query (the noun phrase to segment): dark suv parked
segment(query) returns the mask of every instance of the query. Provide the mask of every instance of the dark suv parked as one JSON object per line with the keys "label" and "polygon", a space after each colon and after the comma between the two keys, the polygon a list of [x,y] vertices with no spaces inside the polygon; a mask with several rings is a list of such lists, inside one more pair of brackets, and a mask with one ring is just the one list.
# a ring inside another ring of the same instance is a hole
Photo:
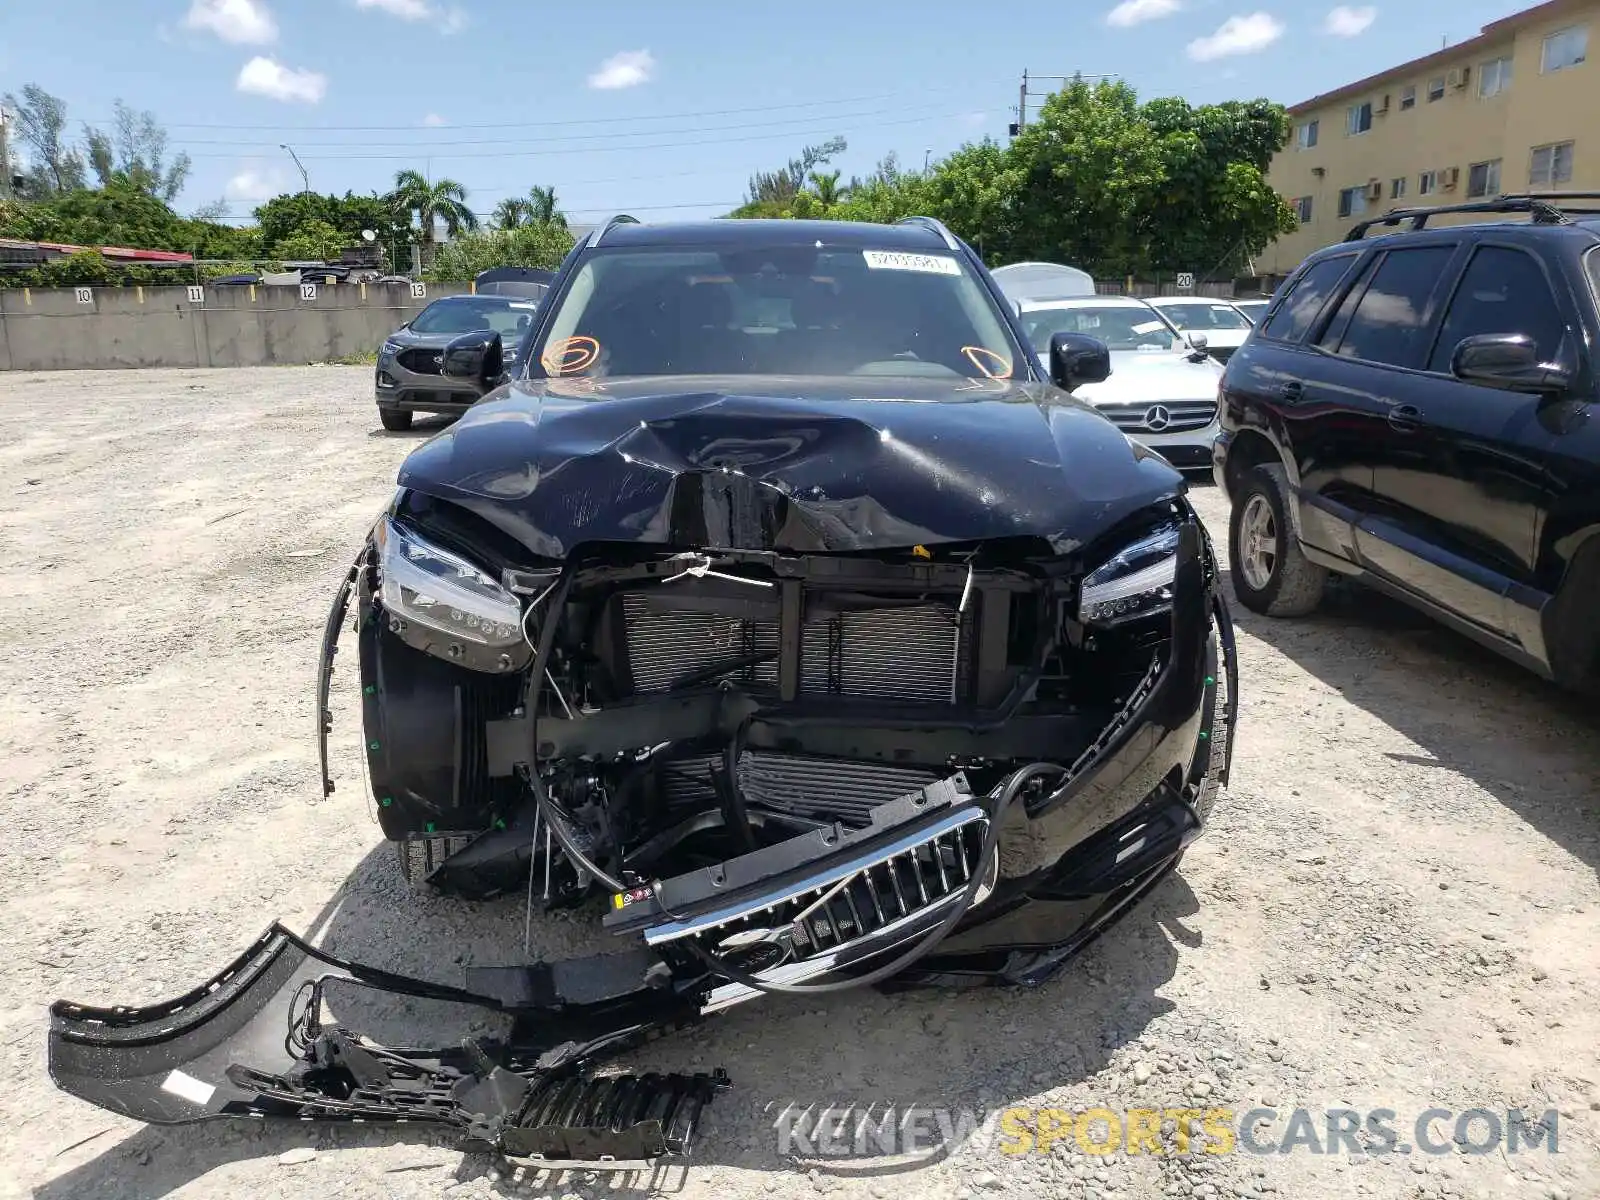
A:
{"label": "dark suv parked", "polygon": [[[1214,451],[1214,476],[1233,501],[1230,540],[1233,584],[1244,607],[1273,617],[1306,614],[1318,605],[1329,570],[1360,578],[1561,684],[1600,691],[1600,625],[1592,599],[1600,589],[1600,428],[1595,355],[1600,339],[1600,193],[1563,193],[1394,212],[1356,225],[1345,241],[1312,254],[1281,287],[1253,335],[1229,363],[1221,384],[1222,432]],[[1526,214],[1528,218],[1428,227],[1439,213]],[[1367,238],[1369,229],[1405,224],[1407,231]]]}

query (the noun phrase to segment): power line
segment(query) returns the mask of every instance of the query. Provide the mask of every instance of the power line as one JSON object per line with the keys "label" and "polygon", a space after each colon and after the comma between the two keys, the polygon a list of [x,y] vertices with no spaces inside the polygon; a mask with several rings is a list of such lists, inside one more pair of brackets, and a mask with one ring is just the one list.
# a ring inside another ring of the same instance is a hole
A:
{"label": "power line", "polygon": [[[779,125],[814,123],[824,118],[815,114],[778,121],[747,122],[734,124],[602,133],[581,133],[532,138],[451,139],[443,142],[412,137],[402,141],[379,142],[365,139],[353,141],[318,141],[295,138],[296,145],[313,149],[401,147],[413,152],[423,149],[431,151],[440,147],[487,145],[529,145],[578,141],[649,137],[773,128]],[[183,139],[172,144],[179,149],[190,146],[281,147],[281,142],[241,142],[235,139]],[[909,111],[903,106],[828,115],[828,121],[853,120]],[[919,111],[930,117],[936,116],[924,108]]]}
{"label": "power line", "polygon": [[[308,155],[303,156],[306,161],[413,161],[424,156],[436,159],[514,158],[644,151],[779,140],[840,133],[837,124],[813,128],[727,138],[719,137],[686,141],[615,146],[578,147],[522,151],[502,150],[449,153],[430,145],[416,146],[400,153]],[[875,127],[886,127],[923,124],[962,117],[965,113],[958,112],[878,122]],[[190,158],[239,159],[240,153],[200,152]]]}
{"label": "power line", "polygon": [[[863,96],[804,101],[775,105],[755,106],[747,105],[729,109],[549,121],[466,124],[432,127],[415,124],[294,126],[266,124],[190,123],[163,123],[167,129],[199,129],[271,131],[280,135],[312,133],[320,131],[349,132],[415,132],[420,129],[433,128],[478,130],[564,127],[576,125],[630,123],[651,120],[671,120],[782,111],[828,105],[862,103],[879,100],[904,99],[908,93],[901,91]],[[973,82],[969,80],[960,86],[916,89],[913,94],[942,95],[973,89]]]}

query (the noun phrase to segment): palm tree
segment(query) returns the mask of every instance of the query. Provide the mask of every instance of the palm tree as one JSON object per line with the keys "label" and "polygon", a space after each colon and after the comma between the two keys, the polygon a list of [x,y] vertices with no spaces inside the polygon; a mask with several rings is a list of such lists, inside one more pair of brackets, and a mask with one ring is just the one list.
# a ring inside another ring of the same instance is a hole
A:
{"label": "palm tree", "polygon": [[553,186],[540,186],[536,185],[530,188],[528,201],[526,201],[528,216],[532,222],[540,224],[553,224],[565,228],[567,223],[564,215],[558,210],[556,193]]}
{"label": "palm tree", "polygon": [[830,173],[812,172],[809,177],[812,187],[817,198],[823,205],[830,207],[844,200],[849,189],[839,187],[841,172],[836,170]]}
{"label": "palm tree", "polygon": [[500,201],[491,216],[496,227],[502,229],[514,229],[529,223],[532,218],[532,206],[528,200],[514,197]]}
{"label": "palm tree", "polygon": [[413,170],[402,170],[396,173],[394,188],[387,199],[394,211],[409,221],[412,215],[416,216],[420,232],[419,239],[425,264],[432,262],[436,221],[442,221],[449,236],[455,237],[462,229],[475,230],[478,225],[477,217],[466,204],[467,192],[461,184],[451,179],[442,179],[432,184],[420,173]]}

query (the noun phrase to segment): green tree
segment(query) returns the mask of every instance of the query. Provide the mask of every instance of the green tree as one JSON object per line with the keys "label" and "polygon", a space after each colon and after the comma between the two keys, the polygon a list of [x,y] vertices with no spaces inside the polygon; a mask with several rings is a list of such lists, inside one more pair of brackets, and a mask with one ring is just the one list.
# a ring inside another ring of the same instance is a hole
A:
{"label": "green tree", "polygon": [[492,214],[491,219],[495,227],[502,230],[518,228],[529,223],[531,207],[528,200],[518,197],[510,197],[499,202]]}
{"label": "green tree", "polygon": [[336,258],[349,243],[347,238],[337,229],[325,221],[311,220],[300,226],[295,231],[272,246],[272,251],[277,257],[285,260],[312,261],[324,262]]}
{"label": "green tree", "polygon": [[542,186],[536,185],[530,188],[528,200],[529,216],[532,222],[540,224],[553,224],[565,228],[567,224],[566,216],[559,210],[556,192],[553,186]]}
{"label": "green tree", "polygon": [[250,259],[258,255],[261,248],[257,231],[183,218],[159,200],[119,174],[105,189],[76,189],[41,201],[17,206],[15,214],[0,225],[0,235],[27,240],[62,242],[92,247],[117,246],[190,252],[204,258]]}
{"label": "green tree", "polygon": [[120,176],[164,202],[170,203],[181,191],[192,166],[188,153],[181,153],[169,163],[165,159],[168,137],[151,112],[137,112],[118,99],[114,104],[113,128],[110,134],[86,125],[85,138],[90,162],[103,188],[115,177]]}
{"label": "green tree", "polygon": [[28,154],[29,164],[22,192],[24,198],[35,200],[84,187],[85,181],[85,165],[81,155],[66,139],[67,114],[65,102],[31,82],[22,88],[21,97],[8,92],[4,98],[5,107],[15,114],[14,135]]}
{"label": "green tree", "polygon": [[494,229],[464,233],[439,247],[426,277],[438,281],[460,281],[472,279],[481,271],[500,266],[521,266],[556,269],[573,244],[573,237],[564,226],[548,222],[526,225],[510,229]]}
{"label": "green tree", "polygon": [[1192,271],[1203,276],[1233,273],[1277,236],[1295,229],[1294,211],[1265,181],[1271,159],[1287,142],[1292,124],[1284,108],[1264,100],[1234,101],[1194,108],[1178,98],[1162,98],[1145,103],[1140,114],[1158,140],[1166,186],[1146,197],[1142,222],[1150,231],[1149,267],[1158,272]]}
{"label": "green tree", "polygon": [[840,188],[841,171],[835,170],[831,172],[811,172],[808,177],[811,191],[824,208],[833,208],[845,198],[848,188]]}
{"label": "green tree", "polygon": [[387,253],[397,256],[403,255],[416,239],[409,216],[397,213],[387,199],[373,194],[357,194],[347,191],[344,196],[303,192],[273,197],[254,210],[262,244],[271,247],[291,238],[308,226],[318,223],[333,227],[341,235],[341,248],[362,244],[362,231],[373,230],[378,246]]}
{"label": "green tree", "polygon": [[475,231],[479,220],[466,203],[467,191],[459,182],[449,179],[430,182],[419,172],[407,169],[396,173],[394,189],[389,193],[388,200],[394,212],[409,218],[415,214],[425,266],[432,261],[436,237],[436,225],[442,222],[449,236],[453,239],[463,231]]}
{"label": "green tree", "polygon": [[745,203],[731,215],[737,217],[788,216],[787,208],[801,191],[808,176],[816,167],[826,164],[847,149],[846,138],[836,137],[822,143],[804,147],[799,157],[792,159],[783,167],[771,172],[758,172],[750,177]]}

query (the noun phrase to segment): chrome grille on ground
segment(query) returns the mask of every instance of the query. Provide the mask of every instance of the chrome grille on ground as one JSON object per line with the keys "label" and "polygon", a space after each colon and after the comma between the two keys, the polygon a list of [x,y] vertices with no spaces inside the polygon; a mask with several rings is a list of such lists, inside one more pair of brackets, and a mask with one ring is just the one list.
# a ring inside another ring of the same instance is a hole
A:
{"label": "chrome grille on ground", "polygon": [[866,938],[890,937],[900,925],[909,925],[950,903],[968,886],[979,864],[988,818],[980,807],[968,805],[944,814],[937,823],[875,847],[870,846],[799,881],[701,915],[664,923],[644,931],[647,944],[657,945],[695,936],[705,949],[720,956],[746,958],[752,971],[761,965],[793,965],[815,960],[825,970],[825,957]]}
{"label": "chrome grille on ground", "polygon": [[[643,594],[629,593],[622,598],[629,660],[635,691],[643,693],[668,691],[695,676],[705,683],[722,677],[774,687],[777,682],[778,622],[749,621],[717,612],[690,610],[655,611]],[[729,668],[718,675],[715,668],[726,663]]]}
{"label": "chrome grille on ground", "polygon": [[1217,402],[1213,399],[1199,400],[1109,403],[1097,406],[1098,411],[1126,431],[1140,433],[1176,433],[1201,429],[1211,423],[1217,412]]}

